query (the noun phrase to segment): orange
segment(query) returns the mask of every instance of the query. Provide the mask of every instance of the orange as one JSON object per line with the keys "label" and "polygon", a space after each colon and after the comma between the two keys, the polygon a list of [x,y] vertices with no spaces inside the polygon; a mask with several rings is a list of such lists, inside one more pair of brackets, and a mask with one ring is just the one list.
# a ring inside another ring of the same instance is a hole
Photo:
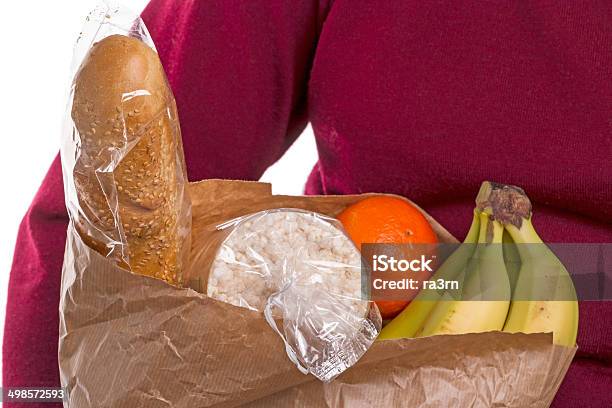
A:
{"label": "orange", "polygon": [[361,250],[361,243],[399,243],[432,244],[437,243],[437,237],[429,223],[419,210],[408,202],[399,198],[387,196],[376,196],[367,198],[346,208],[338,217],[349,236]]}
{"label": "orange", "polygon": [[[418,209],[407,201],[396,197],[384,196],[373,196],[348,207],[337,217],[343,225],[347,233],[360,250],[363,243],[426,244],[437,244],[437,237],[427,220]],[[390,300],[386,301],[376,300],[383,319],[391,319],[398,314],[409,304],[410,300]],[[422,281],[429,278],[429,273],[420,273],[414,278]],[[417,292],[408,294],[411,299]]]}

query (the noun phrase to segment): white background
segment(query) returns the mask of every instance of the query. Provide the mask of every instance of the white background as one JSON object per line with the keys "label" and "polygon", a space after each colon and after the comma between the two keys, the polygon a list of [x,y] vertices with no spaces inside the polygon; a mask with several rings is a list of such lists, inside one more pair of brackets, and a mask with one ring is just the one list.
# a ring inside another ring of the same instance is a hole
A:
{"label": "white background", "polygon": [[[0,204],[0,321],[3,330],[8,279],[18,226],[59,148],[59,140],[70,79],[69,74],[73,45],[88,12],[98,3],[94,0],[63,0],[59,1],[5,1],[2,8],[3,17],[0,26],[0,77],[2,81],[2,97],[0,101],[0,115],[2,122],[0,169],[3,197]],[[316,160],[316,148],[310,127],[280,161],[266,172],[262,180],[274,182],[274,192],[288,194],[300,194],[309,172]],[[139,13],[146,4],[147,0],[123,0],[124,4]]]}

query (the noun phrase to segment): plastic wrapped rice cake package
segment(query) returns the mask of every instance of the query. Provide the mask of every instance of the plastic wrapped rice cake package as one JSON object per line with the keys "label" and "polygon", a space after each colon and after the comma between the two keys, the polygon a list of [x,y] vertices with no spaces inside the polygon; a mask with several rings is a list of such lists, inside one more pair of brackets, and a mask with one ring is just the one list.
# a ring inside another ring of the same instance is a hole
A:
{"label": "plastic wrapped rice cake package", "polygon": [[[356,362],[366,352],[380,331],[381,321],[377,309],[361,298],[361,259],[359,251],[343,231],[338,221],[317,213],[294,209],[275,209],[256,213],[225,223],[217,228],[231,230],[218,249],[209,277],[207,293],[210,297],[238,306],[264,312],[268,322],[284,340],[288,355],[303,373],[311,373],[323,381],[330,381]],[[282,328],[278,327],[277,320],[282,320]]]}

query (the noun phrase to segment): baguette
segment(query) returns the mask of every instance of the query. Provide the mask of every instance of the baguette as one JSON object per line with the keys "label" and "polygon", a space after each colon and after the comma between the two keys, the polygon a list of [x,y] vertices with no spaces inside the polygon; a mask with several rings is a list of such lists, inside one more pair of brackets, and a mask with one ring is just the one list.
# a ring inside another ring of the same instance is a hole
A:
{"label": "baguette", "polygon": [[162,279],[171,284],[180,286],[183,282],[181,271],[187,260],[191,222],[191,211],[180,131],[175,103],[159,58],[155,51],[139,40],[121,35],[112,35],[93,45],[75,77],[72,116],[80,143],[73,173],[75,187],[80,208],[75,225],[84,242],[106,257],[114,259],[119,265],[136,273]]}

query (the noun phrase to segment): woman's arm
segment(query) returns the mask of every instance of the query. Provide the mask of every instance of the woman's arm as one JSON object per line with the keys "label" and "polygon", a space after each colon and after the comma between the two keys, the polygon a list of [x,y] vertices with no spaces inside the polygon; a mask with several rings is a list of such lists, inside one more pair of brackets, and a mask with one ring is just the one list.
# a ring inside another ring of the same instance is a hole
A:
{"label": "woman's arm", "polygon": [[61,166],[58,156],[54,161],[21,224],[19,230],[8,288],[7,304],[3,343],[3,387],[31,386],[54,387],[59,386],[57,354],[59,319],[58,308],[60,292],[60,278],[68,218],[65,209]]}
{"label": "woman's arm", "polygon": [[[269,165],[278,159],[306,125],[306,87],[308,71],[326,6],[313,1],[295,2],[278,1],[250,2],[228,0],[216,1],[153,0],[142,15],[154,39],[177,100],[190,180],[209,178],[258,179]],[[20,227],[10,279],[3,349],[3,386],[59,386],[57,359],[59,290],[67,224],[60,160],[56,158]]]}

